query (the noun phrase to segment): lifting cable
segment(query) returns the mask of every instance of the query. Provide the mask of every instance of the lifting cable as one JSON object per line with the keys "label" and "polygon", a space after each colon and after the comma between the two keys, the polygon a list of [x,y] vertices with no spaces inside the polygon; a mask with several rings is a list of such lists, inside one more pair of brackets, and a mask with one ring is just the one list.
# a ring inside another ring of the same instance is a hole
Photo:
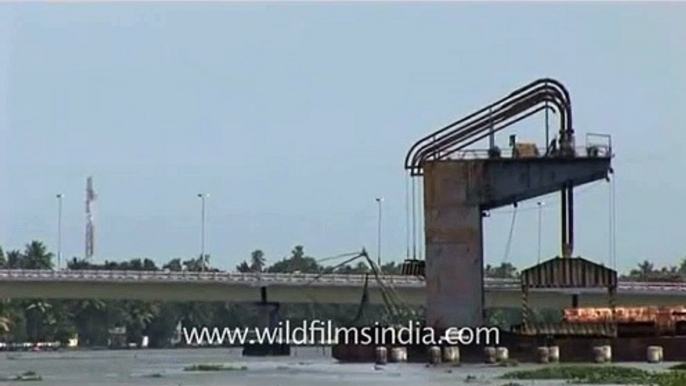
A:
{"label": "lifting cable", "polygon": [[418,195],[417,201],[418,201],[417,231],[418,259],[424,259],[424,252],[425,254],[423,238],[424,232],[423,226],[424,222],[424,207],[422,199],[423,197],[423,176],[418,179],[417,195]]}
{"label": "lifting cable", "polygon": [[412,178],[412,235],[413,239],[412,244],[413,242],[413,259],[417,259],[417,255],[416,250],[417,246],[416,241],[416,207],[415,180],[416,179]]}
{"label": "lifting cable", "polygon": [[512,213],[512,218],[509,232],[508,239],[506,244],[505,253],[503,257],[502,264],[506,263],[509,257],[511,245],[512,242],[515,223],[517,211],[517,205],[515,202],[514,207],[514,209]]}
{"label": "lifting cable", "polygon": [[[324,260],[328,260],[337,257],[342,257],[353,256],[351,257],[333,267],[334,270],[340,267],[350,263],[358,259],[363,258],[371,268],[373,274],[379,286],[383,300],[392,317],[398,317],[398,308],[402,307],[407,308],[406,304],[392,287],[386,286],[382,279],[378,268],[372,259],[368,255],[364,249],[360,252],[343,254],[329,258],[321,259]],[[368,286],[367,282],[369,274],[366,274],[361,306],[362,306],[368,302]],[[327,273],[322,272],[303,286],[308,287],[320,278]],[[310,293],[307,293],[308,298],[314,303],[316,303]],[[397,298],[401,304],[399,306]]]}
{"label": "lifting cable", "polygon": [[410,245],[411,243],[410,238],[411,228],[410,201],[410,197],[409,186],[411,177],[407,174],[405,180],[406,216],[406,258],[409,259],[410,257]]}
{"label": "lifting cable", "polygon": [[617,269],[616,264],[616,185],[616,181],[614,171],[611,171],[612,175],[610,183],[609,212],[610,210],[609,217],[609,262],[610,266],[615,270]]}
{"label": "lifting cable", "polygon": [[355,317],[350,321],[349,325],[354,325],[362,318],[364,311],[369,303],[369,299],[368,284],[369,275],[365,273],[365,278],[364,283],[362,297]]}

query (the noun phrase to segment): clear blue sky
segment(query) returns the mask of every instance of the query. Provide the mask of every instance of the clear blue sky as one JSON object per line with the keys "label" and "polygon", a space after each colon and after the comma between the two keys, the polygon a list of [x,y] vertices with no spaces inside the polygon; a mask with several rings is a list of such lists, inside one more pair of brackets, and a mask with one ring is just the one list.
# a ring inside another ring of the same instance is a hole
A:
{"label": "clear blue sky", "polygon": [[[376,253],[376,196],[384,196],[383,259],[403,260],[406,248],[404,155],[414,140],[538,77],[551,76],[563,80],[572,94],[576,131],[611,133],[616,150],[617,254],[620,268],[630,267],[647,258],[659,264],[674,264],[686,254],[686,183],[682,177],[686,162],[686,8],[685,4],[361,4],[130,4],[0,5],[0,141],[1,145],[0,244],[8,250],[36,238],[56,249],[57,192],[65,193],[63,251],[65,257],[83,256],[85,178],[92,174],[99,199],[96,210],[96,259],[150,257],[159,262],[200,253],[200,204],[196,193],[209,192],[207,249],[216,264],[231,269],[257,247],[264,250],[270,263],[288,254],[294,245],[303,243],[310,254],[320,258],[366,247]],[[609,184],[600,182],[577,196],[577,253],[598,262],[607,262]],[[536,210],[522,210],[517,216],[509,261],[521,266],[535,264],[537,253]],[[486,263],[502,262],[511,219],[510,207],[486,220]],[[543,257],[551,257],[559,251],[558,208],[556,195],[543,212]],[[523,125],[522,135],[541,133],[542,119]],[[535,202],[525,202],[519,209],[535,207]]]}

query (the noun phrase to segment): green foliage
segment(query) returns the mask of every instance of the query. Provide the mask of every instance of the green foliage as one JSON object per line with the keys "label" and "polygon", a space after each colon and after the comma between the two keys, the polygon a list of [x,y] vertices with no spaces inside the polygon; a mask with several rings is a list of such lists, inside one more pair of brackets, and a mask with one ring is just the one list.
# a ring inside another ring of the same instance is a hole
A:
{"label": "green foliage", "polygon": [[592,366],[587,365],[583,366],[568,366],[558,365],[532,370],[510,372],[504,375],[502,379],[525,380],[564,380],[569,383],[582,384],[594,384],[598,385],[609,384],[643,385],[664,386],[681,386],[686,385],[686,372],[681,371],[661,372],[651,372],[635,368],[619,366],[606,366],[602,365]]}
{"label": "green foliage", "polygon": [[573,366],[557,365],[531,370],[516,371],[508,373],[503,376],[504,379],[525,380],[566,380],[574,383],[597,384],[643,384],[651,378],[653,374],[643,370],[629,367],[613,366],[591,366],[587,365]]}
{"label": "green foliage", "polygon": [[484,269],[484,276],[491,278],[513,279],[519,277],[518,271],[516,267],[510,263],[502,263],[500,266],[494,267],[490,265],[486,265]]}
{"label": "green foliage", "polygon": [[201,371],[205,372],[210,371],[240,371],[247,370],[247,367],[245,366],[238,367],[234,366],[218,364],[195,364],[184,368],[184,371],[191,372],[197,372]]}

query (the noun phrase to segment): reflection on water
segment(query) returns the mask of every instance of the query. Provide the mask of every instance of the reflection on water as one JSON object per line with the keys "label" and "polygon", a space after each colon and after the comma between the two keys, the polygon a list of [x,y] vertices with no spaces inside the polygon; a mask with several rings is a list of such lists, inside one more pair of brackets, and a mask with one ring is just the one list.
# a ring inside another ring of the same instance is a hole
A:
{"label": "reflection on water", "polygon": [[[100,351],[89,351],[54,353],[3,353],[0,357],[0,375],[7,376],[33,370],[44,377],[42,384],[58,386],[113,386],[136,385],[195,386],[291,386],[387,385],[402,386],[427,385],[455,386],[464,385],[493,385],[498,386],[507,383],[496,378],[511,369],[488,366],[474,366],[429,368],[421,364],[391,364],[377,368],[372,364],[339,364],[330,357],[330,351],[319,348],[293,348],[291,357],[269,358],[241,357],[241,349],[200,349]],[[248,366],[246,371],[194,372],[185,372],[184,367],[200,363],[211,364],[226,364],[235,367]],[[534,384],[540,386],[561,384],[560,383],[538,382]],[[465,382],[468,377],[476,378]]]}

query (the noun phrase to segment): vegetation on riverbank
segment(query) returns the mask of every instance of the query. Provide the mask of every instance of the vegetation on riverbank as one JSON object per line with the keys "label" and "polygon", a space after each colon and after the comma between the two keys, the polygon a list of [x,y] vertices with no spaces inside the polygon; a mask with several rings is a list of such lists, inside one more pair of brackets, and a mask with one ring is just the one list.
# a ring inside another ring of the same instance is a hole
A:
{"label": "vegetation on riverbank", "polygon": [[679,371],[653,372],[630,367],[619,366],[589,365],[557,365],[531,370],[515,371],[506,374],[501,378],[511,380],[563,380],[569,383],[602,385],[615,384],[638,385],[669,386],[681,386],[686,385],[686,372]]}
{"label": "vegetation on riverbank", "polygon": [[189,372],[198,372],[221,371],[243,371],[248,369],[247,366],[239,366],[241,367],[236,366],[217,364],[195,364],[184,368],[184,371]]}
{"label": "vegetation on riverbank", "polygon": [[8,381],[13,382],[22,381],[26,382],[33,381],[42,381],[42,377],[33,371],[26,371],[24,373],[4,378],[0,378],[1,381]]}
{"label": "vegetation on riverbank", "polygon": [[680,363],[675,365],[674,365],[669,368],[670,370],[679,371],[686,371],[686,363]]}

